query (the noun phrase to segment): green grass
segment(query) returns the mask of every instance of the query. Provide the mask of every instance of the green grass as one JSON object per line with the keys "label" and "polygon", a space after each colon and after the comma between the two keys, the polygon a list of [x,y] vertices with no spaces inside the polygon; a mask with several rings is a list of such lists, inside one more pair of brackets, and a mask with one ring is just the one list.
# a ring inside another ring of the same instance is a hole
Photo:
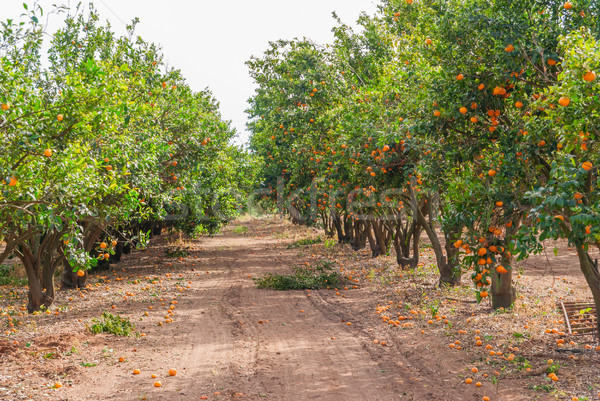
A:
{"label": "green grass", "polygon": [[249,228],[245,226],[238,226],[233,229],[234,233],[239,234],[244,234],[248,232],[249,230]]}
{"label": "green grass", "polygon": [[92,324],[89,328],[89,332],[96,334],[103,333],[108,333],[120,336],[129,336],[133,334],[135,329],[135,325],[129,321],[129,319],[122,318],[105,311],[100,319],[91,319]]}
{"label": "green grass", "polygon": [[258,288],[265,288],[277,290],[317,289],[329,286],[335,286],[341,282],[341,277],[338,272],[333,270],[331,262],[322,262],[315,267],[298,267],[294,269],[294,273],[289,275],[285,275],[269,273],[262,277],[253,279]]}
{"label": "green grass", "polygon": [[321,243],[322,241],[321,237],[318,237],[314,238],[307,238],[301,239],[292,243],[287,246],[287,248],[296,248]]}

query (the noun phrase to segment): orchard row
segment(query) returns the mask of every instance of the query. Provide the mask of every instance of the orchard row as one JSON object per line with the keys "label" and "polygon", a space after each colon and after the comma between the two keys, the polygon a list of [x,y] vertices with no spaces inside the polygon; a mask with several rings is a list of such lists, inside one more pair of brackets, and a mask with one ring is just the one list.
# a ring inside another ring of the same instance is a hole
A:
{"label": "orchard row", "polygon": [[[41,19],[47,17],[39,6],[32,10],[26,6],[22,20],[10,20],[1,28],[0,51],[0,131],[3,141],[0,157],[0,239],[5,245],[0,254],[0,263],[12,256],[17,256],[26,269],[29,285],[29,312],[51,305],[54,298],[54,280],[56,269],[63,269],[63,286],[82,286],[88,269],[117,258],[167,223],[189,233],[213,232],[236,213],[238,205],[233,193],[244,193],[251,185],[255,163],[246,153],[229,144],[234,132],[219,114],[217,103],[209,91],[193,92],[177,69],[166,69],[160,49],[134,34],[136,20],[128,28],[128,36],[118,37],[108,25],[102,25],[94,8],[89,12],[61,7],[51,10],[64,18],[64,23],[47,44]],[[165,221],[166,215],[179,217]]]}
{"label": "orchard row", "polygon": [[545,238],[564,239],[576,247],[579,263],[600,311],[600,275],[590,253],[600,245],[599,131],[600,83],[595,74],[600,68],[600,7],[597,2],[583,0],[572,3],[529,0],[422,1],[382,0],[377,15],[360,17],[360,33],[340,24],[335,30],[335,43],[322,46],[307,40],[275,41],[265,55],[247,62],[258,88],[250,103],[251,149],[266,162],[260,173],[265,203],[274,202],[278,180],[285,182],[286,209],[295,221],[323,227],[324,231],[359,250],[369,245],[374,256],[387,254],[393,246],[400,267],[415,268],[419,259],[419,240],[424,230],[434,248],[441,284],[458,285],[464,272],[469,271],[478,301],[490,296],[494,308],[509,307],[515,299],[512,277],[514,260],[542,251]]}

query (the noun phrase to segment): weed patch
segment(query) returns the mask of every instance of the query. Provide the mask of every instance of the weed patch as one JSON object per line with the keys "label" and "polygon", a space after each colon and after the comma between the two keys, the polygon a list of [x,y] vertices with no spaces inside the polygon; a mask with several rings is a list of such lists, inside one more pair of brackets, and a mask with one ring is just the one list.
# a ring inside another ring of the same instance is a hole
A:
{"label": "weed patch", "polygon": [[131,336],[135,329],[135,325],[128,320],[117,315],[115,316],[108,312],[103,312],[101,319],[92,319],[91,321],[92,325],[89,327],[89,331],[94,334],[108,333],[120,336]]}
{"label": "weed patch", "polygon": [[338,272],[333,270],[331,263],[326,262],[322,262],[315,267],[299,267],[295,268],[294,273],[289,275],[285,275],[269,273],[260,278],[255,278],[254,280],[258,288],[266,288],[278,290],[316,289],[339,284],[342,279]]}
{"label": "weed patch", "polygon": [[292,243],[287,246],[288,249],[295,248],[317,244],[321,243],[322,241],[321,237],[317,237],[315,238],[307,238],[301,239]]}

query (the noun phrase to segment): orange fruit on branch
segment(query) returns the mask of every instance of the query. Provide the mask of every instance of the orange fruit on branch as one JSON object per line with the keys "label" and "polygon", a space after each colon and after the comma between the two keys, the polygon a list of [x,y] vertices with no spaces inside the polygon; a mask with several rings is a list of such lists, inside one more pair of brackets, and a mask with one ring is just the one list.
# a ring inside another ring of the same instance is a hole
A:
{"label": "orange fruit on branch", "polygon": [[466,114],[467,112],[467,108],[463,106],[464,107],[460,107],[459,111],[461,112],[459,113]]}
{"label": "orange fruit on branch", "polygon": [[584,74],[583,78],[585,81],[590,82],[595,80],[596,76],[595,72],[591,71],[589,71]]}
{"label": "orange fruit on branch", "polygon": [[57,114],[57,119],[58,121],[62,121],[64,118],[65,117],[61,114],[59,114],[58,116]]}
{"label": "orange fruit on branch", "polygon": [[562,106],[565,107],[567,107],[570,103],[570,99],[568,97],[564,96],[560,98],[558,103]]}
{"label": "orange fruit on branch", "polygon": [[587,171],[589,171],[593,166],[591,162],[587,161],[583,163],[582,164],[582,168]]}
{"label": "orange fruit on branch", "polygon": [[497,265],[496,271],[501,274],[504,274],[508,272],[508,271],[504,266],[500,265],[498,267]]}

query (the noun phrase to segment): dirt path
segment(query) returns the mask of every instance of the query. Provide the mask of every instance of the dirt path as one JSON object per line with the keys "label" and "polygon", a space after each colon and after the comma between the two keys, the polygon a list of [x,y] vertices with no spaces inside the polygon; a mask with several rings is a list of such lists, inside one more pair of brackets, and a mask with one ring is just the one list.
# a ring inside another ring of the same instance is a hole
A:
{"label": "dirt path", "polygon": [[[71,400],[191,400],[205,399],[284,400],[481,400],[486,393],[494,400],[539,400],[523,389],[509,385],[500,387],[499,394],[488,380],[480,387],[464,385],[465,368],[473,363],[469,356],[447,348],[449,338],[424,335],[416,336],[414,330],[387,330],[373,312],[381,300],[374,296],[366,285],[337,294],[333,291],[277,291],[257,289],[252,279],[268,272],[288,272],[293,266],[319,257],[304,249],[288,248],[294,237],[281,237],[281,220],[253,219],[232,224],[220,235],[199,240],[199,251],[162,274],[179,278],[168,282],[169,289],[161,300],[134,302],[128,301],[115,305],[116,311],[131,316],[134,321],[152,306],[150,318],[139,318],[138,329],[145,334],[140,338],[119,338],[109,335],[86,336],[77,340],[86,346],[88,355],[95,353],[97,364],[88,368],[64,359],[54,363],[67,384],[62,388],[51,392],[50,399]],[[132,277],[142,278],[165,262],[164,254],[150,250],[148,254],[140,253],[118,265]],[[173,323],[157,325],[170,305],[176,305]],[[99,316],[95,306],[75,317]],[[179,372],[172,378],[166,374],[171,367]],[[161,380],[162,388],[152,387],[155,380]],[[133,376],[132,369],[141,369],[141,374]],[[386,339],[385,347],[378,341]],[[122,355],[124,362],[116,361]]]}

